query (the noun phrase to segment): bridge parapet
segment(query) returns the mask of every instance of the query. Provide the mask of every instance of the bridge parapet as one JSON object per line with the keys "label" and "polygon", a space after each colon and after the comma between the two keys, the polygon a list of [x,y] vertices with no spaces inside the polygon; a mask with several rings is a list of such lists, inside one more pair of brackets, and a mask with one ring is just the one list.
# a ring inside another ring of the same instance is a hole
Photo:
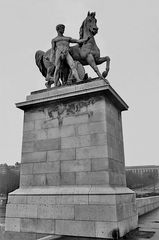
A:
{"label": "bridge parapet", "polygon": [[159,196],[151,196],[153,197],[140,198],[136,199],[137,206],[138,212],[138,216],[144,215],[145,214],[159,207]]}

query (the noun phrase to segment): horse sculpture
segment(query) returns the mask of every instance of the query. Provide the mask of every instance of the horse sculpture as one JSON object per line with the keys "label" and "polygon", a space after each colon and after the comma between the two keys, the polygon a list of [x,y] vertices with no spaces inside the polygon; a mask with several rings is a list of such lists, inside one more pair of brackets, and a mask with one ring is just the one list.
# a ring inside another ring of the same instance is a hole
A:
{"label": "horse sculpture", "polygon": [[[70,51],[69,51],[74,61],[77,61],[84,66],[86,65],[90,65],[96,73],[97,74],[99,78],[104,79],[108,84],[109,82],[105,79],[108,74],[110,65],[110,59],[108,56],[104,57],[100,57],[100,51],[96,44],[94,37],[97,33],[98,32],[97,21],[95,17],[95,12],[90,13],[89,11],[86,18],[83,22],[80,28],[80,33],[79,31],[80,39],[84,38],[88,38],[89,39],[86,43],[82,44],[78,44],[74,46],[70,47]],[[47,76],[53,77],[53,76],[55,69],[54,62],[51,62],[50,59],[51,53],[51,49],[50,49],[46,52],[40,51],[40,50],[36,52],[35,57],[36,63],[39,69],[42,74],[46,79],[48,81],[46,85],[47,87],[51,87],[52,82],[54,81],[49,81],[49,77]],[[61,79],[63,83],[67,83],[69,72],[68,66],[64,64],[62,73],[61,74]],[[106,70],[101,74],[97,66],[98,65],[103,63],[106,62]]]}

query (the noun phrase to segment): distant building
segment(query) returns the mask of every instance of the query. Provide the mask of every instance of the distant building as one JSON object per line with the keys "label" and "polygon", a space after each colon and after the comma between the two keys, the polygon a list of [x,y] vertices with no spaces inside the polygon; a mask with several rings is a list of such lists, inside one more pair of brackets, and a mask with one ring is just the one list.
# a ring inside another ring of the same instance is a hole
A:
{"label": "distant building", "polygon": [[159,166],[153,165],[144,165],[142,166],[127,166],[126,169],[127,172],[130,172],[142,175],[145,173],[157,173],[159,177]]}

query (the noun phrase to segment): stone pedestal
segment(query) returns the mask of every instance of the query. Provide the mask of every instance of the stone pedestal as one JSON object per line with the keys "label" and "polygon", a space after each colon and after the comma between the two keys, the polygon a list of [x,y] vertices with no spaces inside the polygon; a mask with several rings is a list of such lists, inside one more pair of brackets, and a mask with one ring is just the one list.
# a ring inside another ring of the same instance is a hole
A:
{"label": "stone pedestal", "polygon": [[6,216],[6,230],[9,231],[42,233],[60,235],[81,236],[103,238],[112,238],[112,231],[118,231],[121,237],[131,230],[137,227],[137,213],[134,192],[126,187],[124,155],[121,112],[129,107],[126,104],[113,89],[102,80],[97,80],[92,82],[78,85],[34,92],[29,96],[25,102],[19,103],[16,106],[24,111],[24,121],[23,134],[22,155],[20,179],[20,188],[9,195]]}

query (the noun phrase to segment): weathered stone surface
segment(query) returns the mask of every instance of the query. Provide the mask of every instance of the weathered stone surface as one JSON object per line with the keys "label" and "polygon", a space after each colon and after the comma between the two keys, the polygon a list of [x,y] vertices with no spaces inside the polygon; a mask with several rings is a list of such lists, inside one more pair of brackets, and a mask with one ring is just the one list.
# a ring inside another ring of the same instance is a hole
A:
{"label": "weathered stone surface", "polygon": [[15,218],[13,217],[24,218],[37,218],[37,206],[29,204],[28,205],[26,204],[8,204],[7,206],[6,217],[11,217]]}
{"label": "weathered stone surface", "polygon": [[49,173],[51,174],[46,174],[46,181],[48,186],[56,186],[60,185],[60,173]]}
{"label": "weathered stone surface", "polygon": [[14,196],[10,195],[9,194],[7,203],[16,204],[16,203],[20,204],[24,204],[27,203],[27,197],[22,195],[18,196],[16,196],[12,195]]}
{"label": "weathered stone surface", "polygon": [[21,218],[20,226],[20,230],[23,232],[36,232],[37,228],[37,219],[35,218],[28,218],[30,219],[26,218]]}
{"label": "weathered stone surface", "polygon": [[34,120],[42,119],[46,119],[47,115],[46,114],[43,110],[41,107],[41,109],[39,108],[37,109],[36,109],[33,111],[25,111],[24,118],[24,122],[26,122]]}
{"label": "weathered stone surface", "polygon": [[98,195],[97,194],[95,195],[89,195],[89,204],[100,205],[106,205],[110,206],[108,205],[114,205],[114,207],[116,203],[116,199],[115,195],[111,194],[113,195],[100,195],[102,194]]}
{"label": "weathered stone surface", "polygon": [[83,220],[100,221],[107,221],[109,222],[116,221],[117,217],[116,212],[116,205],[95,205],[91,204],[93,205],[85,205],[75,206],[75,219],[78,220]]}
{"label": "weathered stone surface", "polygon": [[35,175],[21,175],[20,180],[20,184],[21,188],[23,186],[45,186],[46,184],[46,175],[44,174],[35,174],[37,175],[33,174]]}
{"label": "weathered stone surface", "polygon": [[109,169],[108,164],[108,158],[93,158],[95,159],[91,159],[92,165],[91,164],[92,168],[92,171],[97,171],[108,170]]}
{"label": "weathered stone surface", "polygon": [[95,185],[99,185],[108,184],[109,182],[109,173],[106,171],[100,171],[98,172],[77,172],[76,175],[76,184],[81,185],[91,185],[91,184]]}
{"label": "weathered stone surface", "polygon": [[31,142],[23,142],[22,145],[22,151],[23,153],[27,153],[34,152],[34,142],[30,141]]}
{"label": "weathered stone surface", "polygon": [[49,219],[74,219],[74,206],[57,205],[50,205],[44,204],[46,205],[39,205],[38,208],[38,218]]}
{"label": "weathered stone surface", "polygon": [[48,173],[58,173],[60,170],[60,162],[58,161],[54,161],[52,162],[38,163],[34,163],[33,169],[33,173],[35,174]]}
{"label": "weathered stone surface", "polygon": [[44,151],[45,152],[40,152],[26,153],[27,152],[23,153],[22,154],[22,163],[38,162],[42,162],[46,161],[46,152]]}
{"label": "weathered stone surface", "polygon": [[87,147],[77,148],[76,151],[76,159],[80,159],[95,158],[102,158],[107,157],[108,153],[106,145],[102,146],[95,146]]}
{"label": "weathered stone surface", "polygon": [[77,132],[78,130],[78,135],[83,135],[97,133],[101,133],[106,132],[106,125],[104,121],[102,122],[94,122],[87,124],[80,124],[78,127]]}
{"label": "weathered stone surface", "polygon": [[6,216],[5,220],[5,224],[6,226],[5,230],[8,231],[8,230],[11,231],[16,232],[20,232],[20,223],[21,219],[16,217],[14,218],[7,218]]}
{"label": "weathered stone surface", "polygon": [[112,232],[114,229],[118,229],[118,223],[116,222],[97,222],[95,223],[96,227],[96,237],[99,238],[104,238],[106,237],[112,239]]}
{"label": "weathered stone surface", "polygon": [[76,157],[75,149],[73,148],[69,148],[71,149],[65,149],[50,151],[47,152],[47,161],[51,161],[66,160],[75,160],[75,155]]}
{"label": "weathered stone surface", "polygon": [[37,219],[37,227],[36,231],[40,233],[45,233],[49,234],[48,233],[52,234],[55,233],[55,221],[51,219]]}
{"label": "weathered stone surface", "polygon": [[24,164],[25,163],[21,164],[21,174],[33,174],[33,163],[28,163]]}
{"label": "weathered stone surface", "polygon": [[69,172],[65,173],[61,173],[60,178],[60,185],[75,185],[76,183],[76,177],[75,172]]}
{"label": "weathered stone surface", "polygon": [[87,123],[89,121],[89,117],[87,112],[84,113],[80,115],[74,116],[65,117],[63,120],[63,126],[66,125],[72,125],[76,124]]}
{"label": "weathered stone surface", "polygon": [[78,136],[74,137],[76,136],[73,137],[61,138],[61,147],[62,149],[71,148],[78,148],[87,146],[91,146],[91,136],[89,135],[86,135],[82,136]]}
{"label": "weathered stone surface", "polygon": [[36,141],[34,145],[34,151],[38,151],[36,152],[43,151],[56,150],[60,149],[60,138],[55,138],[57,139],[52,139],[40,140]]}
{"label": "weathered stone surface", "polygon": [[34,130],[35,124],[35,122],[33,121],[26,121],[28,122],[24,122],[23,129],[24,132],[30,131]]}
{"label": "weathered stone surface", "polygon": [[43,119],[41,120],[35,120],[35,129],[41,129],[39,130],[43,129],[56,128],[59,126],[58,119]]}
{"label": "weathered stone surface", "polygon": [[109,181],[110,185],[119,186],[126,186],[126,178],[124,173],[120,173],[122,174],[110,171],[109,172]]}
{"label": "weathered stone surface", "polygon": [[91,169],[91,160],[80,160],[76,161],[75,160],[71,161],[62,161],[61,164],[61,172],[79,172],[90,171]]}
{"label": "weathered stone surface", "polygon": [[78,236],[95,237],[95,223],[91,221],[78,221],[72,220],[74,221],[64,220],[56,220],[55,223],[55,234],[60,234]]}

